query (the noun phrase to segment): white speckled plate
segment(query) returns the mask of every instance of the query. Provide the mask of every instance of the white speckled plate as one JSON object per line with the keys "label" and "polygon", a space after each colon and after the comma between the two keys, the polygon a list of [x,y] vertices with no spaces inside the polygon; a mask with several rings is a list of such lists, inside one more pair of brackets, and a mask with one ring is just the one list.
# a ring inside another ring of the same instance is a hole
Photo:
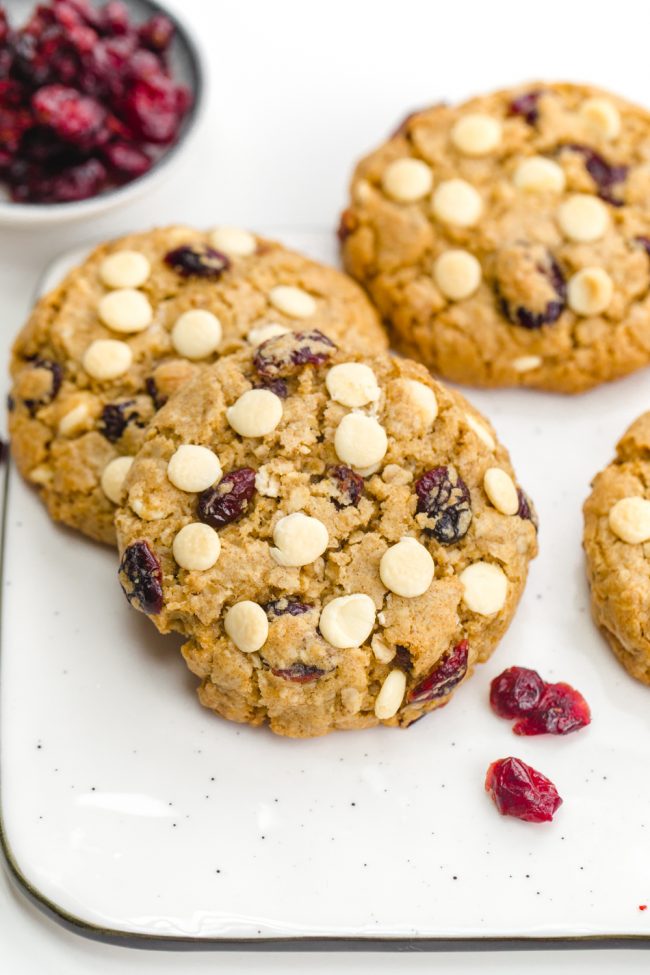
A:
{"label": "white speckled plate", "polygon": [[[405,731],[379,730],[332,735],[322,740],[292,741],[218,719],[198,705],[175,639],[160,637],[144,617],[130,610],[117,584],[115,554],[51,524],[33,493],[11,471],[6,520],[2,633],[1,733],[2,821],[5,847],[15,874],[36,898],[94,935],[244,943],[276,939],[360,939],[429,945],[442,940],[632,937],[650,934],[650,912],[638,909],[650,900],[650,779],[648,761],[650,690],[635,683],[616,663],[590,621],[581,547],[581,507],[591,476],[606,463],[623,428],[647,406],[647,373],[573,400],[522,392],[471,393],[473,401],[490,415],[513,456],[521,481],[537,501],[542,523],[541,546],[518,616],[498,652],[455,697],[451,705]],[[489,679],[513,662],[538,667],[546,677],[574,682],[588,698],[594,714],[592,727],[564,739],[519,739],[487,707]],[[516,754],[552,777],[565,801],[552,825],[536,826],[500,817],[482,789],[489,761]],[[335,256],[328,235],[281,234],[287,242],[329,260]]]}

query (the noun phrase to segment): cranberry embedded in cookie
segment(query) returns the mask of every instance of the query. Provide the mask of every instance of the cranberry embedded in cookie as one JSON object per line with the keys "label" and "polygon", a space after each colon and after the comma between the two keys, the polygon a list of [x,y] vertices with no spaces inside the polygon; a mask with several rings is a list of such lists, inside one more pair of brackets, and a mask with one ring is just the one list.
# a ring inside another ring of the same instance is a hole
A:
{"label": "cranberry embedded in cookie", "polygon": [[459,382],[483,386],[527,386],[573,394],[650,364],[646,335],[650,326],[650,263],[641,261],[640,246],[650,238],[650,174],[646,152],[650,134],[650,112],[603,91],[571,84],[536,84],[530,87],[481,95],[459,106],[439,105],[411,114],[386,142],[359,163],[352,178],[350,202],[341,219],[340,239],[345,266],[366,288],[391,325],[399,350],[420,359],[435,373]]}
{"label": "cranberry embedded in cookie", "polygon": [[[273,732],[299,738],[382,723],[402,728],[446,703],[479,662],[488,658],[513,616],[537,542],[531,507],[519,488],[506,452],[484,419],[457,393],[438,384],[416,363],[384,354],[364,356],[336,344],[316,329],[282,332],[219,359],[178,390],[153,418],[147,436],[115,494],[121,504],[116,516],[120,550],[129,566],[142,544],[160,567],[162,603],[133,593],[145,575],[123,570],[120,579],[134,606],[145,610],[159,629],[185,635],[184,658],[200,680],[200,702],[225,718],[257,724],[267,720]],[[284,382],[283,397],[257,384]]]}

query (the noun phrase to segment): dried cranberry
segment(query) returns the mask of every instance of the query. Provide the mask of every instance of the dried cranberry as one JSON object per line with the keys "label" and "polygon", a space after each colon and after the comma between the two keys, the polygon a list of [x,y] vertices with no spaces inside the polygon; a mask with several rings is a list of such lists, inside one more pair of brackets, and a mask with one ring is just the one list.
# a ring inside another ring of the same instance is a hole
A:
{"label": "dried cranberry", "polygon": [[167,50],[173,38],[175,30],[173,23],[169,18],[160,14],[152,17],[141,26],[138,33],[141,43],[146,47],[157,52],[163,52]]}
{"label": "dried cranberry", "polygon": [[247,510],[256,490],[255,485],[256,471],[245,467],[226,473],[217,485],[204,491],[198,496],[197,505],[197,513],[200,520],[214,528],[219,529],[241,518]]}
{"label": "dried cranberry", "polygon": [[513,727],[514,733],[520,735],[556,734],[564,735],[588,725],[591,719],[589,706],[581,694],[566,683],[546,683],[536,671],[512,666],[492,681],[490,693],[490,702],[495,714],[505,718],[519,718]]}
{"label": "dried cranberry", "polygon": [[455,686],[461,682],[467,673],[469,650],[469,642],[465,639],[456,644],[436,665],[430,673],[414,688],[408,694],[408,703],[424,703],[448,695]]}
{"label": "dried cranberry", "polygon": [[539,116],[539,107],[538,103],[542,94],[542,90],[533,90],[519,96],[511,101],[508,108],[509,115],[523,117],[528,124],[533,126],[537,123]]}
{"label": "dried cranberry", "polygon": [[531,669],[512,666],[504,671],[492,681],[490,689],[490,704],[494,712],[499,716],[505,718],[519,717],[535,708],[538,704],[546,686],[545,682],[537,672]]}
{"label": "dried cranberry", "polygon": [[231,265],[227,256],[205,244],[181,246],[169,252],[165,257],[165,263],[182,276],[195,276],[211,278],[217,278]]}
{"label": "dried cranberry", "polygon": [[43,179],[38,186],[33,187],[33,198],[49,203],[78,201],[95,196],[106,184],[107,174],[106,168],[98,159],[90,158],[83,162],[62,169],[49,178]]}
{"label": "dried cranberry", "polygon": [[135,422],[144,427],[144,423],[138,423],[140,414],[130,408],[134,405],[135,400],[127,400],[120,403],[111,403],[104,406],[99,420],[98,427],[103,436],[111,443],[117,443],[130,423]]}
{"label": "dried cranberry", "polygon": [[133,179],[146,173],[152,167],[152,160],[144,151],[133,145],[123,142],[113,142],[103,147],[102,154],[111,169],[119,179]]}
{"label": "dried cranberry", "polygon": [[496,269],[496,289],[502,312],[511,323],[532,330],[556,322],[566,307],[566,282],[563,272],[552,254],[541,245],[516,243],[504,248],[497,254]]}
{"label": "dried cranberry", "polygon": [[296,662],[288,668],[281,669],[271,668],[271,673],[275,676],[300,684],[309,683],[317,680],[325,674],[324,670],[316,666],[305,664],[301,662]]}
{"label": "dried cranberry", "polygon": [[158,410],[162,408],[168,399],[160,395],[155,379],[152,377],[147,377],[145,381],[145,388],[147,393],[152,399],[155,409]]}
{"label": "dried cranberry", "polygon": [[267,380],[263,379],[257,382],[253,383],[253,388],[258,389],[266,389],[272,392],[280,398],[285,400],[288,396],[288,386],[285,380],[279,378],[274,380],[270,379]]}
{"label": "dried cranberry", "polygon": [[332,503],[338,511],[350,506],[357,507],[364,488],[364,482],[361,476],[345,465],[330,466],[326,472],[327,478],[331,482],[334,492],[331,498]]}
{"label": "dried cranberry", "polygon": [[306,365],[319,366],[327,362],[336,348],[333,342],[318,330],[289,332],[270,338],[258,347],[254,356],[254,366],[261,376],[272,379],[296,374]]}
{"label": "dried cranberry", "polygon": [[122,107],[122,111],[126,120],[132,127],[137,135],[146,141],[158,144],[166,144],[171,142],[177,134],[179,123],[179,116],[176,87],[167,77],[161,76],[138,81],[128,88]]}
{"label": "dried cranberry", "polygon": [[517,488],[517,492],[519,503],[517,514],[522,519],[531,521],[536,531],[539,531],[539,519],[534,505],[531,498],[521,488]]}
{"label": "dried cranberry", "polygon": [[427,518],[422,529],[442,544],[447,545],[457,543],[467,534],[472,520],[471,493],[453,465],[437,467],[427,472],[418,479],[415,488],[418,499],[416,512],[426,514]]}
{"label": "dried cranberry", "polygon": [[538,823],[551,821],[562,801],[553,783],[541,773],[513,756],[492,763],[488,769],[485,782],[486,791],[491,795],[499,812],[525,821]]}
{"label": "dried cranberry", "polygon": [[40,408],[49,405],[56,397],[61,387],[63,379],[63,370],[60,364],[52,360],[39,358],[32,359],[32,369],[48,370],[51,374],[51,383],[50,390],[37,399],[25,399],[24,402],[26,407],[33,417]]}
{"label": "dried cranberry", "polygon": [[130,21],[128,9],[125,3],[120,0],[110,0],[103,7],[100,12],[100,22],[102,30],[115,34],[126,34],[130,28]]}
{"label": "dried cranberry", "polygon": [[281,597],[281,598],[268,602],[263,607],[269,618],[276,618],[284,615],[299,616],[309,612],[313,609],[312,605],[306,604],[293,597]]}
{"label": "dried cranberry", "polygon": [[120,582],[127,599],[136,608],[147,614],[159,614],[163,607],[162,572],[160,563],[146,541],[138,541],[129,546],[125,551],[120,564],[119,573]]}
{"label": "dried cranberry", "polygon": [[627,177],[628,169],[627,165],[613,164],[609,163],[604,157],[589,146],[573,143],[560,145],[558,151],[569,150],[582,155],[587,170],[597,187],[599,197],[615,206],[623,206],[623,201],[614,195],[614,187],[618,184],[624,182]]}
{"label": "dried cranberry", "polygon": [[547,684],[537,705],[513,725],[514,734],[525,736],[548,734],[564,735],[580,729],[588,725],[591,720],[590,709],[582,695],[571,686],[564,683]]}
{"label": "dried cranberry", "polygon": [[106,111],[100,103],[91,97],[80,94],[77,90],[58,84],[53,84],[39,89],[32,98],[32,105],[36,118],[39,122],[52,128],[61,139],[79,146],[88,147],[95,145],[102,130],[106,116]]}

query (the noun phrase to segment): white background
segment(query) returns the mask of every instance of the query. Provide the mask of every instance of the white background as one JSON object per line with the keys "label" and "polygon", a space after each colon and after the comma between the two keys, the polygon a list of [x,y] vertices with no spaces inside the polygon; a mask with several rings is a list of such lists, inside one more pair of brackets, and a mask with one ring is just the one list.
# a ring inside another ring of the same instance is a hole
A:
{"label": "white background", "polygon": [[[211,67],[210,101],[202,129],[177,177],[124,212],[97,221],[44,232],[0,232],[0,292],[2,296],[2,340],[6,345],[26,312],[33,287],[44,264],[74,243],[175,220],[203,225],[218,222],[257,226],[317,228],[333,225],[343,202],[351,161],[382,138],[408,110],[434,100],[459,98],[485,88],[537,78],[591,81],[650,104],[647,44],[650,15],[645,4],[634,0],[575,2],[549,0],[542,6],[508,0],[467,0],[446,4],[413,0],[330,0],[326,3],[304,0],[175,0],[175,4],[201,36]],[[174,954],[132,951],[95,944],[67,933],[29,907],[0,872],[0,954],[3,970],[13,975],[130,972],[254,972],[333,971],[335,967],[358,972],[430,971],[481,972],[573,972],[640,971],[649,965],[644,951],[424,955],[292,955]]]}

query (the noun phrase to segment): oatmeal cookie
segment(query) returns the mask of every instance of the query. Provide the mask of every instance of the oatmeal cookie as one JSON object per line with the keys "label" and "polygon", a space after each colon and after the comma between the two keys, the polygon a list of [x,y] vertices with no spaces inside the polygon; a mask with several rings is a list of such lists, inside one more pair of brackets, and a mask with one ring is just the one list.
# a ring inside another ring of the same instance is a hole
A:
{"label": "oatmeal cookie", "polygon": [[345,266],[367,289],[384,317],[391,323],[397,345],[446,378],[479,386],[525,386],[574,394],[628,373],[650,363],[650,113],[616,96],[587,86],[539,83],[476,98],[457,107],[438,105],[408,117],[391,139],[359,164],[352,180],[350,208],[343,213],[340,230]]}
{"label": "oatmeal cookie", "polygon": [[591,494],[584,506],[584,541],[594,617],[617,657],[632,676],[650,685],[650,629],[648,624],[650,601],[650,413],[645,413],[631,425],[617,445],[616,459],[594,479]]}
{"label": "oatmeal cookie", "polygon": [[113,516],[123,477],[155,410],[202,366],[221,355],[289,329],[315,327],[358,350],[372,352],[386,347],[386,337],[370,304],[356,284],[337,271],[242,230],[223,227],[208,233],[177,226],[132,235],[99,247],[53,291],[40,301],[14,344],[12,365],[13,387],[9,401],[13,455],[22,474],[37,487],[52,517],[98,540],[114,544]]}
{"label": "oatmeal cookie", "polygon": [[454,688],[491,654],[512,618],[537,546],[534,509],[517,484],[507,453],[488,424],[459,394],[436,383],[421,365],[383,353],[371,358],[338,349],[318,330],[272,337],[258,348],[225,356],[178,392],[154,418],[125,482],[125,503],[115,516],[121,560],[120,581],[131,604],[148,614],[161,632],[177,631],[188,637],[182,651],[190,668],[202,681],[199,693],[202,703],[230,720],[259,724],[266,720],[277,734],[300,737],[379,724],[403,727],[446,702]]}

